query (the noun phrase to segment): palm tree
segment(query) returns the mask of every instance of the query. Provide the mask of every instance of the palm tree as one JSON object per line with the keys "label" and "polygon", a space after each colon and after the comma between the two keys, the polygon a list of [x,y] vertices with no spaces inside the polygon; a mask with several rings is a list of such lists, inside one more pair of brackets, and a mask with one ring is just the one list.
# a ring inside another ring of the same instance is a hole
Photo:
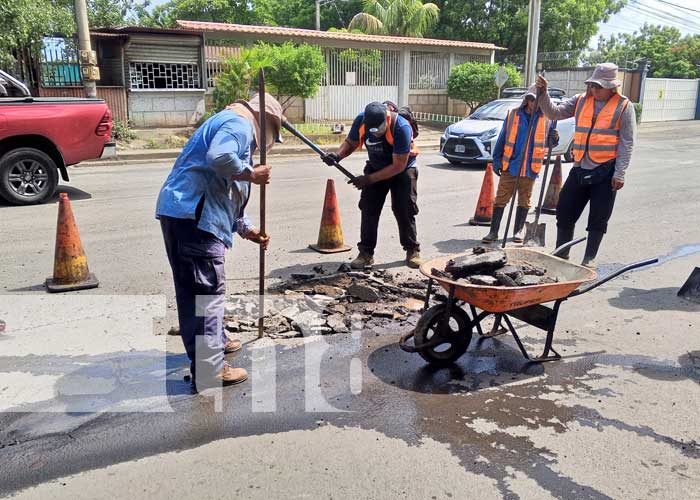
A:
{"label": "palm tree", "polygon": [[363,6],[364,12],[358,14],[353,17],[348,27],[350,31],[358,29],[367,34],[381,34],[398,36],[421,37],[437,23],[440,8],[434,3],[424,3],[420,0],[363,0]]}

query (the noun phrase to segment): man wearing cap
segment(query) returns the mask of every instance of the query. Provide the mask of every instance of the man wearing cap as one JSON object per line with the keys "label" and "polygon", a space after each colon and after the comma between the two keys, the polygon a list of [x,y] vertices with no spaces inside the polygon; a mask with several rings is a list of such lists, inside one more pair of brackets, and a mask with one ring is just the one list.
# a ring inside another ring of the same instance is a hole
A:
{"label": "man wearing cap", "polygon": [[[200,388],[221,384],[230,385],[247,380],[247,370],[230,366],[224,359],[225,354],[241,350],[241,341],[227,339],[223,326],[225,282],[225,250],[232,246],[234,233],[267,249],[269,237],[254,227],[246,216],[244,210],[250,196],[251,184],[268,184],[271,170],[267,165],[253,165],[252,156],[260,141],[259,99],[257,95],[249,102],[240,100],[205,121],[184,146],[162,188],[157,201],[156,216],[160,221],[167,254],[173,275],[181,336],[189,359],[193,381]],[[281,106],[272,96],[266,94],[266,144],[268,151],[277,139],[284,119]]]}
{"label": "man wearing cap", "polygon": [[[527,91],[520,106],[510,111],[502,128],[493,152],[493,171],[500,176],[497,193],[494,203],[490,232],[481,240],[485,243],[492,243],[498,239],[498,233],[505,208],[511,198],[517,182],[518,199],[514,225],[513,242],[520,243],[524,242],[525,223],[531,204],[531,197],[535,181],[541,169],[547,146],[555,147],[558,143],[558,134],[555,128],[555,122],[550,122],[537,107],[536,102],[537,88],[533,85]],[[530,130],[530,120],[534,120]],[[528,130],[532,131],[528,138]]]}
{"label": "man wearing cap", "polygon": [[420,246],[417,240],[417,231],[415,217],[418,212],[417,199],[417,180],[416,157],[418,152],[413,142],[413,131],[410,123],[397,113],[390,111],[384,103],[372,102],[356,118],[347,137],[336,153],[330,153],[323,158],[329,165],[346,157],[364,146],[367,150],[368,160],[364,169],[364,174],[351,181],[361,192],[359,207],[361,211],[361,231],[358,257],[351,262],[351,268],[360,269],[370,266],[374,263],[373,256],[377,241],[378,225],[387,194],[391,191],[392,209],[398,224],[400,241],[406,253],[406,263],[409,267],[416,268],[420,266]]}
{"label": "man wearing cap", "polygon": [[[561,191],[557,208],[557,247],[573,239],[575,226],[586,205],[590,203],[587,229],[588,235],[585,253],[582,265],[595,268],[595,259],[613,210],[616,194],[624,185],[626,171],[629,165],[633,148],[636,122],[634,109],[628,98],[618,94],[618,87],[622,84],[617,78],[617,66],[612,63],[597,64],[592,77],[585,81],[588,90],[557,105],[553,104],[546,91],[548,83],[544,77],[538,76],[537,85],[541,91],[540,106],[548,118],[558,120],[575,116],[575,131],[573,149],[575,163]],[[568,259],[568,251],[564,257]]]}

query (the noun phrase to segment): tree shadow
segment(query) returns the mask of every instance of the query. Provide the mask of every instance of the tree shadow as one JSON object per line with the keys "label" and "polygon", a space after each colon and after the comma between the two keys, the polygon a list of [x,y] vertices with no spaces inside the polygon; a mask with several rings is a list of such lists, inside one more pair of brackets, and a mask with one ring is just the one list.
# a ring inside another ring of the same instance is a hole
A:
{"label": "tree shadow", "polygon": [[460,253],[465,252],[471,248],[483,245],[480,239],[452,239],[435,242],[432,245],[440,252],[446,254]]}
{"label": "tree shadow", "polygon": [[683,299],[677,296],[678,288],[674,287],[669,287],[653,289],[644,289],[625,287],[620,292],[617,297],[613,297],[608,300],[609,304],[619,309],[628,310],[643,310],[652,312],[665,311],[700,312],[700,304],[694,303]]}
{"label": "tree shadow", "polygon": [[[81,201],[83,200],[92,199],[92,195],[89,193],[80,189],[71,186],[61,185],[57,187],[57,188],[54,194],[39,204],[40,205],[54,204],[58,202],[60,197],[60,193],[67,193],[71,201]],[[23,206],[11,204],[2,198],[0,198],[0,209],[20,208]]]}

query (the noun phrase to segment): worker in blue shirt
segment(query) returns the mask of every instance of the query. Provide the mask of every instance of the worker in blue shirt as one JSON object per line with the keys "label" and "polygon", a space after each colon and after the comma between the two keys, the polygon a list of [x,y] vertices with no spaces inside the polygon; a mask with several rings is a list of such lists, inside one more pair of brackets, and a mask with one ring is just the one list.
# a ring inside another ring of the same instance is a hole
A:
{"label": "worker in blue shirt", "polygon": [[347,137],[336,153],[329,153],[323,157],[324,161],[331,166],[334,161],[339,161],[364,146],[367,150],[368,160],[364,169],[364,174],[351,181],[361,192],[359,207],[361,211],[361,232],[358,257],[350,263],[352,268],[360,269],[374,265],[373,255],[377,242],[378,225],[387,194],[391,191],[392,209],[398,224],[400,241],[406,253],[406,262],[409,267],[416,268],[420,265],[420,245],[417,239],[417,231],[415,217],[418,212],[417,197],[417,180],[418,176],[416,158],[418,152],[413,142],[413,130],[410,123],[396,112],[391,112],[385,103],[371,102],[356,118]]}
{"label": "worker in blue shirt", "polygon": [[[157,201],[156,216],[160,221],[167,254],[173,274],[181,337],[191,363],[190,367],[195,388],[205,386],[237,384],[248,379],[246,370],[230,366],[224,359],[224,354],[241,350],[241,341],[228,339],[223,328],[225,282],[225,250],[232,246],[234,233],[267,249],[269,237],[251,224],[244,211],[250,196],[251,184],[268,184],[270,179],[270,168],[266,165],[253,165],[252,156],[260,139],[259,99],[257,95],[249,102],[240,100],[205,121],[184,146],[162,188]],[[280,104],[271,96],[266,94],[266,143],[268,151],[278,138],[284,118]]]}
{"label": "worker in blue shirt", "polygon": [[499,239],[499,229],[505,208],[511,198],[517,182],[517,208],[515,214],[513,241],[521,244],[524,240],[526,219],[531,206],[531,197],[534,186],[546,155],[547,147],[557,146],[559,137],[555,127],[557,122],[550,122],[536,105],[537,90],[533,84],[526,92],[520,106],[509,111],[493,151],[493,171],[500,177],[493,207],[490,231],[481,241],[485,243],[492,243]]}

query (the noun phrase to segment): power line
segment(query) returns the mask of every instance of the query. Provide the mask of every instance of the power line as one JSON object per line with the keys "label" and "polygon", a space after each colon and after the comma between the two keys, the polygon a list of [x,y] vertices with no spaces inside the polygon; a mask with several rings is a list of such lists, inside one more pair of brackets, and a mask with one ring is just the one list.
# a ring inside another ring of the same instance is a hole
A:
{"label": "power line", "polygon": [[700,13],[700,10],[694,9],[684,6],[680,5],[664,0],[654,0],[660,3],[664,4],[677,8],[685,10],[692,12],[695,12]]}
{"label": "power line", "polygon": [[694,34],[700,34],[700,30],[694,25],[687,24],[688,20],[669,13],[663,13],[658,11],[654,11],[653,8],[635,1],[627,6],[630,9],[639,14],[642,14],[651,18],[657,22],[674,25]]}
{"label": "power line", "polygon": [[[669,16],[682,22],[693,21],[700,23],[700,17],[693,14],[685,14],[685,13],[678,15],[672,12],[666,10],[662,10],[656,11],[656,7],[652,5],[642,3],[638,0],[633,0],[633,2],[648,9],[653,10],[659,14]],[[652,1],[661,2],[661,0],[649,0]]]}

